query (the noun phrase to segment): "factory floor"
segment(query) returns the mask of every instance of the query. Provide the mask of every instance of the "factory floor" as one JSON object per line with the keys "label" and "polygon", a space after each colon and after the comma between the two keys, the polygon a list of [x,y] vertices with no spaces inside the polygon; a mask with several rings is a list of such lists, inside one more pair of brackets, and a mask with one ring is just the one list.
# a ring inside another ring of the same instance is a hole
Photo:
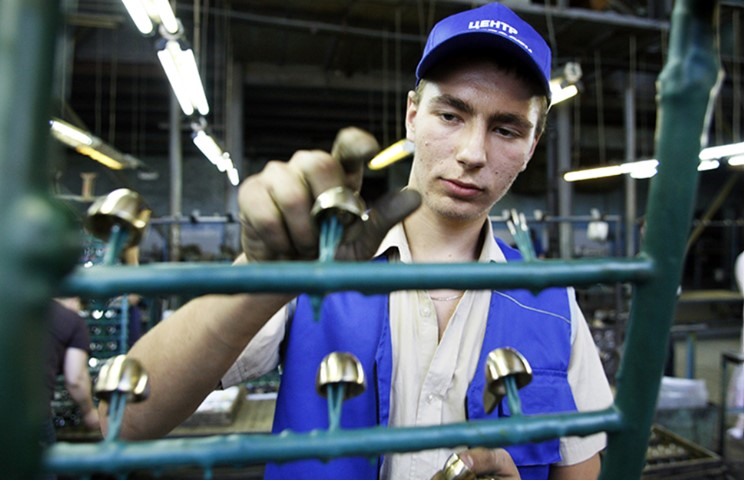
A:
{"label": "factory floor", "polygon": [[[741,338],[740,335],[697,340],[693,344],[695,363],[693,373],[693,378],[705,381],[708,394],[708,408],[693,410],[680,410],[672,416],[665,416],[658,410],[657,422],[685,437],[703,448],[716,452],[721,456],[730,479],[743,479],[743,439],[728,434],[727,429],[733,426],[738,412],[742,415],[743,409],[729,408],[725,423],[724,442],[720,445],[719,411],[722,400],[722,357],[723,353],[742,354]],[[689,373],[689,351],[691,344],[684,340],[675,342],[675,377],[687,377]],[[731,383],[736,364],[727,362],[724,388],[725,394]]]}

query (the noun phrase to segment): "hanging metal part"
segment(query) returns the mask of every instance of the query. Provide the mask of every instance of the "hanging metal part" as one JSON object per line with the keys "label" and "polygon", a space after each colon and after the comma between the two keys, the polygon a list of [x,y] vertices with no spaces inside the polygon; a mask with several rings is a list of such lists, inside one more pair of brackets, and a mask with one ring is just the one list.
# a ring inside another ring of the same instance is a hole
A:
{"label": "hanging metal part", "polygon": [[[342,240],[351,241],[360,233],[362,224],[367,219],[365,203],[357,192],[362,182],[363,167],[380,149],[378,142],[370,133],[357,128],[350,127],[339,130],[332,147],[331,155],[342,167],[345,173],[347,186],[338,186],[322,192],[316,199],[311,212],[319,227],[319,262],[333,262],[336,251]],[[324,296],[311,296],[311,303],[315,320],[319,319]]]}
{"label": "hanging metal part", "polygon": [[146,400],[149,394],[149,387],[148,376],[141,364],[137,360],[129,358],[124,355],[118,355],[106,361],[99,373],[95,386],[95,392],[97,397],[108,402],[116,392],[125,396],[127,402],[140,402]]}
{"label": "hanging metal part", "polygon": [[446,461],[442,469],[436,473],[431,479],[436,480],[468,480],[477,479],[475,473],[468,468],[457,453],[453,453]]}
{"label": "hanging metal part", "polygon": [[120,432],[127,402],[139,402],[145,400],[149,394],[148,376],[139,362],[122,354],[109,359],[100,370],[95,386],[95,392],[99,399],[108,403],[108,415],[109,421],[105,441],[111,443],[118,439]]}
{"label": "hanging metal part", "polygon": [[105,196],[99,197],[89,208],[85,223],[86,227],[92,235],[105,241],[109,240],[115,225],[128,232],[129,236],[125,247],[130,247],[138,244],[150,218],[151,212],[147,207],[139,194],[129,189],[117,189]]}
{"label": "hanging metal part", "polygon": [[361,197],[355,192],[348,188],[339,186],[329,189],[320,194],[316,199],[311,211],[311,214],[319,225],[322,227],[329,217],[335,217],[344,228],[351,226],[360,220],[364,221],[367,217],[365,213],[366,206]]}
{"label": "hanging metal part", "polygon": [[507,347],[493,350],[488,354],[485,372],[486,376],[486,385],[484,391],[484,408],[487,413],[491,413],[499,404],[507,395],[512,415],[521,415],[520,401],[516,391],[532,381],[532,369],[523,355],[513,348]]}
{"label": "hanging metal part", "polygon": [[334,431],[340,428],[341,422],[342,403],[346,400],[354,397],[364,392],[366,385],[364,371],[360,362],[353,354],[345,352],[332,352],[323,359],[319,367],[316,378],[316,389],[319,394],[327,398],[328,408],[329,430]]}
{"label": "hanging metal part", "polygon": [[366,388],[366,382],[363,369],[361,364],[357,357],[350,353],[346,352],[333,352],[324,357],[317,372],[316,381],[316,389],[320,396],[327,397],[329,386],[339,385],[344,388],[344,400],[355,397],[363,393]]}

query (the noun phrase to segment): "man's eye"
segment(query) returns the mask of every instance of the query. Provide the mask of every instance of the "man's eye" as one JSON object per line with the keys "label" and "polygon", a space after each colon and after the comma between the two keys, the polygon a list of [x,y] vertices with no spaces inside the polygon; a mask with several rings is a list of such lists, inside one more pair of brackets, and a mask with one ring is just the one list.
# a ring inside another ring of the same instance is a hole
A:
{"label": "man's eye", "polygon": [[517,137],[518,135],[519,134],[515,131],[510,129],[499,127],[497,127],[492,130],[499,135],[506,137]]}
{"label": "man's eye", "polygon": [[441,113],[440,116],[444,121],[449,122],[456,120],[456,116],[454,114],[448,113]]}

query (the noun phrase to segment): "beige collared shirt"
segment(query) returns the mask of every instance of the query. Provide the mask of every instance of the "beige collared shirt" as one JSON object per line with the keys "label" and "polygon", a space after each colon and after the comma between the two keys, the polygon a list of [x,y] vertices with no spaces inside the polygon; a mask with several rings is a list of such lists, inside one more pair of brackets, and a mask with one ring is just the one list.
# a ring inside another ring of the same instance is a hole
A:
{"label": "beige collared shirt", "polygon": [[[467,291],[460,300],[439,342],[437,317],[434,304],[425,291],[393,291],[390,298],[390,314],[393,360],[390,426],[423,426],[466,421],[464,401],[469,382],[475,373],[486,325],[491,291]],[[565,321],[572,324],[572,350],[568,378],[579,411],[602,409],[611,406],[613,399],[588,327],[576,302],[573,290],[567,289],[573,318]],[[279,362],[279,345],[283,337],[288,310],[284,309],[276,314],[251,342],[222,380],[224,387],[257,377],[272,370]],[[386,456],[380,476],[385,479],[428,479],[441,468],[453,450],[441,449]],[[585,460],[605,447],[605,435],[601,433],[583,438],[571,437],[561,439],[562,465],[571,465]],[[391,262],[411,262],[411,256],[403,227],[400,223],[391,230],[381,244],[378,254],[386,253]],[[487,222],[486,240],[479,258],[479,262],[505,262],[504,256],[494,239],[491,224]]]}

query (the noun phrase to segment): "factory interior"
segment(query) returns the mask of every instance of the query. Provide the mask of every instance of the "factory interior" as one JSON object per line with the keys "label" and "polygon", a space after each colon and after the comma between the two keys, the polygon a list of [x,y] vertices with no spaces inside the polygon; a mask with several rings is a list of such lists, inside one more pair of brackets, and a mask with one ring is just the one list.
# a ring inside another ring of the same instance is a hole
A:
{"label": "factory interior", "polygon": [[[101,268],[155,269],[170,265],[228,267],[242,251],[237,186],[272,161],[288,161],[298,149],[330,150],[338,131],[351,125],[371,133],[385,152],[399,154],[382,165],[366,165],[360,196],[367,206],[406,185],[413,157],[405,142],[406,95],[415,85],[414,73],[431,26],[444,17],[488,2],[472,0],[61,0],[52,58],[48,122],[46,171],[41,173],[53,199],[73,218],[80,246],[71,277],[53,297],[77,297],[75,309],[85,321],[90,339],[88,368],[95,404],[101,400],[97,381],[108,360],[126,353],[135,341],[195,296],[187,292],[126,292],[108,298],[76,293],[74,285],[92,293],[83,271]],[[657,164],[659,76],[668,59],[674,9],[679,0],[503,0],[504,4],[537,29],[552,49],[552,85],[557,84],[545,131],[529,164],[489,214],[495,234],[507,244],[532,250],[531,262],[578,261],[582,266],[606,260],[643,259],[644,230]],[[684,230],[684,249],[668,342],[669,346],[656,401],[641,479],[743,479],[743,292],[742,288],[743,216],[743,85],[743,0],[719,0],[716,12],[716,38],[721,75],[704,135],[690,223]],[[210,394],[193,414],[163,440],[210,440],[215,436],[270,434],[282,369]],[[624,358],[633,355],[625,348],[635,286],[629,275],[608,283],[588,282],[576,287],[577,301],[588,324],[611,389],[615,392]],[[60,373],[51,404],[57,446],[50,464],[62,468],[84,460],[88,447],[113,442],[86,424]],[[189,463],[88,473],[95,478],[261,479],[264,464],[231,461],[213,466]],[[26,35],[9,26],[10,11],[38,4],[54,9],[58,2],[3,0],[5,51]],[[203,95],[178,94],[178,86],[201,84]],[[62,470],[52,473],[58,480],[87,477]],[[13,168],[0,174],[5,178],[21,171]],[[24,69],[22,61],[0,65]],[[138,18],[137,6],[151,9]],[[160,9],[169,5],[173,18]]]}

